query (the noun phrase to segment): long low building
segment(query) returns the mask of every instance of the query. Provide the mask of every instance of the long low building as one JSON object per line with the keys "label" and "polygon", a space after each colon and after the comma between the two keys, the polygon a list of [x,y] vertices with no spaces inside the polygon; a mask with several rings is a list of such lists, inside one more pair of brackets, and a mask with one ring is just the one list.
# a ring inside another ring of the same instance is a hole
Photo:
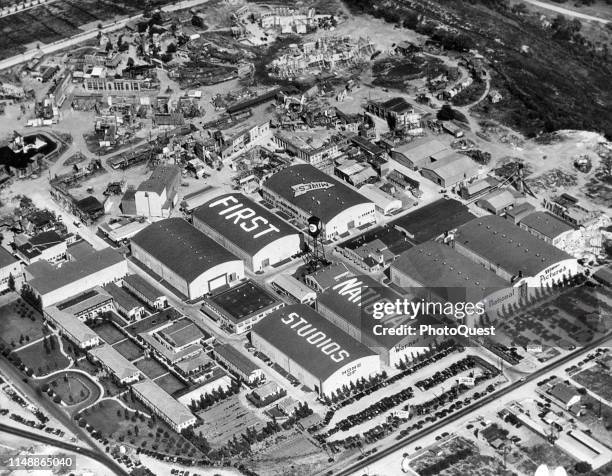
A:
{"label": "long low building", "polygon": [[222,344],[217,346],[213,349],[213,353],[216,359],[222,363],[225,367],[240,377],[240,378],[249,383],[253,383],[258,380],[265,379],[265,375],[260,367],[255,364],[247,357],[243,355],[230,344]]}
{"label": "long low building", "polygon": [[230,193],[215,198],[193,211],[193,225],[245,261],[247,267],[254,272],[262,271],[266,268],[287,260],[301,251],[301,235],[296,229],[256,202],[242,194]]}
{"label": "long low building", "polygon": [[[423,290],[422,296],[427,299],[453,303],[462,302],[475,304],[483,303],[485,312],[491,316],[495,315],[497,309],[504,305],[516,303],[520,296],[517,289],[493,272],[472,261],[449,246],[436,242],[430,241],[414,247],[402,253],[390,267],[390,277],[393,284],[407,292]],[[455,315],[457,319],[469,324],[475,324],[477,316]]]}
{"label": "long low building", "polygon": [[131,387],[134,394],[140,400],[153,412],[163,420],[174,430],[178,432],[196,424],[197,419],[185,405],[176,400],[159,386],[148,378],[135,384]]}
{"label": "long low building", "polygon": [[307,305],[295,304],[276,311],[254,326],[251,332],[251,340],[256,349],[261,352],[305,385],[321,395],[329,396],[351,382],[362,378],[367,378],[380,371],[380,360],[378,355],[327,320]]}
{"label": "long low building", "polygon": [[473,219],[458,228],[454,236],[453,244],[457,251],[475,262],[494,272],[509,284],[536,288],[550,286],[578,273],[578,264],[576,259],[499,216],[487,216]]}
{"label": "long low building", "polygon": [[376,223],[375,205],[352,188],[328,175],[311,165],[294,165],[277,172],[262,184],[262,196],[276,207],[294,219],[302,226],[306,226],[308,219],[313,216],[317,217],[321,220],[323,228],[321,235],[325,240],[333,240],[348,233],[352,230]]}
{"label": "long low building", "polygon": [[168,304],[168,300],[164,293],[160,291],[141,276],[136,274],[131,274],[123,277],[123,287],[143,302],[155,309],[164,309]]}
{"label": "long low building", "polygon": [[86,349],[98,345],[101,341],[100,337],[90,328],[75,316],[67,312],[59,310],[56,306],[50,306],[44,310],[43,314],[46,321],[50,323],[57,331],[80,349]]}
{"label": "long low building", "polygon": [[431,341],[419,335],[413,336],[390,333],[404,325],[417,325],[423,322],[422,318],[415,321],[411,316],[400,314],[389,314],[380,319],[375,317],[375,306],[402,300],[402,296],[366,275],[355,276],[351,274],[340,279],[317,297],[317,311],[333,324],[378,354],[385,365],[393,367],[403,360],[411,360],[426,350]]}
{"label": "long low building", "polygon": [[111,375],[115,380],[121,384],[127,384],[138,381],[143,375],[139,369],[116,350],[108,344],[90,349],[88,353],[93,360],[101,365],[103,369]]}
{"label": "long low building", "polygon": [[218,288],[233,284],[244,278],[244,264],[241,260],[181,218],[169,218],[152,224],[132,238],[131,244],[132,256],[149,271],[190,299],[194,299],[205,295]]}
{"label": "long low building", "polygon": [[86,247],[83,253],[79,255],[77,259],[57,265],[53,265],[45,261],[38,261],[25,268],[28,285],[41,298],[43,307],[49,306],[95,287],[119,280],[126,275],[128,271],[127,262],[122,254],[111,248],[107,248],[97,251],[92,248]]}

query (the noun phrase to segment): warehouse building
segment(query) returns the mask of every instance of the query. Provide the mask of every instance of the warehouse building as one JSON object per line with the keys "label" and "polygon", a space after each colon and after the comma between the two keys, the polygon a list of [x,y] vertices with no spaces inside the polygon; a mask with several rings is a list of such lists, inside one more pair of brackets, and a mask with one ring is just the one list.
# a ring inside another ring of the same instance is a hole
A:
{"label": "warehouse building", "polygon": [[41,297],[43,307],[50,306],[77,294],[82,293],[94,287],[117,281],[127,274],[127,262],[121,254],[114,249],[106,248],[98,251],[88,246],[73,248],[79,253],[76,259],[55,266],[45,261],[38,261],[25,268],[25,272],[29,286],[35,293]]}
{"label": "warehouse building", "polygon": [[149,178],[141,183],[137,189],[135,195],[136,214],[141,216],[159,218],[164,217],[168,217],[178,200],[177,190],[180,184],[181,172],[180,167],[176,166],[160,166],[154,170]]}
{"label": "warehouse building", "polygon": [[[449,246],[436,242],[427,242],[416,246],[402,253],[390,267],[390,275],[392,283],[407,292],[414,290],[423,290],[421,296],[429,301],[479,303],[483,303],[487,314],[493,316],[501,306],[518,303],[519,293],[509,283],[491,271],[472,261]],[[453,316],[468,324],[478,323],[477,316]]]}
{"label": "warehouse building", "polygon": [[155,276],[187,298],[194,299],[209,293],[216,289],[234,284],[244,278],[244,265],[241,260],[181,218],[170,218],[152,224],[132,238],[131,242],[132,256],[139,268]]}
{"label": "warehouse building", "polygon": [[251,340],[256,349],[267,356],[278,365],[305,385],[321,395],[329,396],[345,385],[362,378],[367,378],[380,371],[380,358],[368,348],[331,323],[307,305],[296,304],[278,310],[254,326],[251,332]]}
{"label": "warehouse building", "polygon": [[329,321],[356,340],[360,342],[379,355],[384,364],[391,367],[398,365],[401,360],[410,360],[427,349],[430,341],[419,335],[415,336],[390,335],[385,333],[385,328],[397,328],[402,325],[418,325],[420,321],[413,320],[410,316],[397,314],[390,314],[380,319],[374,318],[374,304],[379,303],[395,302],[403,298],[390,288],[383,285],[366,275],[355,276],[349,275],[338,281],[319,296],[317,300],[317,311]]}
{"label": "warehouse building", "polygon": [[240,258],[244,260],[247,267],[254,272],[262,271],[266,268],[287,260],[301,251],[301,235],[297,230],[262,206],[244,195],[237,193],[230,193],[215,198],[193,211],[193,224],[196,228],[209,236]]}
{"label": "warehouse building", "polygon": [[479,172],[479,167],[471,158],[465,155],[456,153],[432,158],[431,162],[423,166],[420,171],[423,176],[441,187],[453,187],[457,185],[462,184],[478,176]]}
{"label": "warehouse building", "polygon": [[112,297],[116,310],[126,319],[130,322],[133,322],[142,318],[145,314],[145,309],[142,303],[135,297],[122,287],[118,286],[114,283],[110,283],[104,287],[105,291]]}
{"label": "warehouse building", "polygon": [[289,274],[282,274],[275,277],[271,283],[271,285],[278,293],[287,297],[301,304],[309,304],[315,301],[316,297],[316,292],[305,284]]}
{"label": "warehouse building", "polygon": [[131,386],[134,395],[141,401],[154,413],[167,423],[174,431],[179,432],[187,428],[196,424],[197,419],[189,410],[186,406],[176,400],[151,380],[148,378]]}
{"label": "warehouse building", "polygon": [[251,280],[249,280],[230,289],[222,291],[204,299],[202,309],[211,318],[219,322],[221,326],[231,333],[242,334],[249,331],[254,325],[268,315],[284,306],[282,301]]}
{"label": "warehouse building", "polygon": [[453,243],[456,250],[473,261],[494,272],[508,283],[517,286],[521,285],[534,288],[550,286],[578,273],[578,264],[576,259],[515,225],[510,221],[498,216],[487,216],[474,219],[459,227],[455,233]]}
{"label": "warehouse building", "polygon": [[533,235],[558,248],[565,249],[569,242],[576,239],[579,234],[576,229],[564,221],[549,212],[536,211],[523,218],[520,222],[519,226]]}
{"label": "warehouse building", "polygon": [[222,344],[217,346],[213,350],[213,354],[216,360],[222,363],[222,365],[246,382],[252,384],[258,381],[265,379],[265,375],[260,367],[229,344]]}
{"label": "warehouse building", "polygon": [[363,186],[358,190],[363,196],[374,203],[376,211],[383,215],[388,216],[398,212],[402,209],[402,201],[385,192],[378,187],[372,184]]}
{"label": "warehouse building", "polygon": [[334,240],[341,236],[347,235],[350,231],[376,223],[375,205],[356,191],[348,186],[310,165],[295,165],[286,168],[276,173],[263,183],[262,194],[265,199],[298,222],[300,226],[305,226],[310,217],[315,216],[321,219],[323,227],[321,235],[324,240]]}

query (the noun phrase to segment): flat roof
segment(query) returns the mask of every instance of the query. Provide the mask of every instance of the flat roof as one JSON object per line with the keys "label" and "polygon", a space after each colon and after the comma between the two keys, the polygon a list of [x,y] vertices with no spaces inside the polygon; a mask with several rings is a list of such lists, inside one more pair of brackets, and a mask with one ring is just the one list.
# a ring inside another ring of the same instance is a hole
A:
{"label": "flat roof", "polygon": [[223,195],[215,197],[193,211],[194,221],[199,220],[220,234],[227,240],[251,256],[257,253],[266,246],[281,238],[292,235],[298,235],[298,231],[290,225],[261,205],[240,193],[228,193]]}
{"label": "flat roof", "polygon": [[168,268],[183,278],[190,281],[195,279],[213,267],[231,261],[238,261],[239,259],[220,245],[181,218],[169,218],[152,224],[137,234],[132,239],[132,243],[140,247]]}
{"label": "flat roof", "polygon": [[453,199],[441,199],[393,220],[390,224],[399,228],[410,234],[416,243],[421,243],[437,237],[441,235],[445,232],[456,228],[475,218],[465,205],[458,201]]}
{"label": "flat roof", "polygon": [[54,305],[60,310],[76,315],[83,311],[99,306],[112,299],[112,296],[101,287],[97,286],[96,287],[60,302]]}
{"label": "flat roof", "polygon": [[[381,346],[389,350],[406,338],[406,336],[388,335],[374,335],[374,326],[379,325],[390,328],[405,324],[409,325],[424,322],[425,318],[421,316],[415,319],[407,315],[392,316],[393,322],[387,323],[383,320],[374,318],[372,305],[376,302],[393,302],[404,299],[401,295],[366,275],[351,275],[345,277],[319,295],[317,301],[317,307],[323,306],[346,321],[352,327],[354,332],[359,332],[361,337],[360,342],[370,346]],[[321,314],[325,314],[324,310],[320,310]]]}
{"label": "flat roof", "polygon": [[258,313],[265,309],[278,305],[283,302],[258,284],[251,280],[248,280],[229,289],[220,292],[206,299],[219,308],[234,322],[238,323],[254,314]]}
{"label": "flat roof", "polygon": [[540,211],[536,211],[523,218],[520,222],[520,224],[531,228],[549,238],[555,238],[563,233],[574,230],[572,226],[548,212]]}
{"label": "flat roof", "polygon": [[111,248],[105,248],[101,250],[95,250],[92,248],[88,253],[74,261],[69,261],[57,266],[52,265],[46,261],[42,260],[36,262],[28,266],[25,270],[34,277],[28,283],[41,294],[45,294],[115,265],[124,260],[123,255]]}
{"label": "flat roof", "polygon": [[316,296],[316,292],[305,284],[294,277],[290,275],[285,274],[281,274],[274,277],[273,282],[278,285],[283,289],[299,299],[303,299],[309,296]]}
{"label": "flat roof", "polygon": [[474,219],[459,227],[455,236],[455,242],[460,244],[473,251],[478,255],[494,263],[511,274],[517,275],[521,270],[525,276],[534,276],[546,268],[558,262],[573,258],[568,254],[538,238],[507,220],[498,216],[492,215]]}
{"label": "flat roof", "polygon": [[112,373],[116,375],[120,379],[125,379],[133,377],[135,375],[140,373],[140,370],[116,350],[111,346],[107,344],[102,344],[104,345],[92,349],[88,352],[101,361],[102,364],[109,368]]}
{"label": "flat roof", "polygon": [[446,180],[457,179],[457,178],[470,179],[478,170],[478,165],[468,156],[458,153],[453,153],[436,158],[436,160],[422,166],[423,169],[432,171]]}
{"label": "flat roof", "polygon": [[175,321],[169,326],[162,329],[158,332],[168,343],[174,347],[181,347],[195,342],[207,336],[201,329],[196,326],[193,322],[186,318],[182,318]]}
{"label": "flat roof", "polygon": [[260,367],[254,363],[231,345],[226,343],[217,346],[212,350],[222,358],[230,362],[242,372],[246,375],[249,375],[255,371],[260,369]]}
{"label": "flat roof", "polygon": [[495,290],[508,287],[508,283],[494,273],[464,256],[449,246],[436,242],[427,242],[416,246],[402,253],[391,266],[406,274],[425,287],[432,288],[454,288],[460,289],[472,288],[484,291],[488,289]]}
{"label": "flat roof", "polygon": [[[331,323],[309,306],[301,304],[297,304],[282,308],[272,313],[253,327],[251,332],[257,335],[286,355],[314,376],[324,381],[346,365],[365,357],[377,355],[367,347],[359,342]],[[331,343],[338,343],[339,349],[335,354],[336,355],[344,349],[346,357],[341,359],[337,362],[333,360],[320,349],[306,340],[313,332],[320,332],[326,336],[324,340],[329,338]],[[289,324],[303,322],[303,325],[293,327]],[[298,335],[299,330],[303,335]]]}
{"label": "flat roof", "polygon": [[334,218],[340,213],[353,206],[373,203],[357,192],[357,191],[311,165],[307,164],[301,164],[288,167],[276,173],[263,183],[263,187],[280,196],[305,212],[326,222]]}
{"label": "flat roof", "polygon": [[132,388],[136,391],[153,406],[177,426],[178,426],[194,421],[195,417],[186,406],[176,400],[159,386],[148,378],[133,385]]}

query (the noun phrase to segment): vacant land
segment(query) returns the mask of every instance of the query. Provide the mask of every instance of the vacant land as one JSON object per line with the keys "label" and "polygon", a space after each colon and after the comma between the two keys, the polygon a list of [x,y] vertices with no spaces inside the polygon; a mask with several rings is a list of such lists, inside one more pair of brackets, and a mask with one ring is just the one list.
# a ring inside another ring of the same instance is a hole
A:
{"label": "vacant land", "polygon": [[60,347],[59,342],[56,336],[51,336],[47,338],[47,345],[42,340],[23,349],[16,352],[16,354],[27,367],[33,370],[35,376],[43,376],[62,369],[66,368],[70,363],[69,359],[60,352]]}
{"label": "vacant land", "polygon": [[138,369],[142,371],[145,375],[151,379],[154,379],[163,375],[168,372],[166,368],[156,360],[152,358],[145,358],[136,362],[135,365]]}
{"label": "vacant land", "polygon": [[128,360],[131,361],[143,355],[143,350],[136,344],[130,340],[127,339],[115,345],[112,347],[116,350]]}
{"label": "vacant land", "polygon": [[582,371],[577,374],[573,375],[572,379],[608,402],[612,402],[612,375],[610,375],[610,371],[598,366],[594,366]]}
{"label": "vacant land", "polygon": [[158,385],[168,393],[171,395],[174,393],[184,389],[187,386],[181,382],[176,376],[170,373],[166,373],[166,374],[156,379],[155,382]]}
{"label": "vacant land", "polygon": [[41,314],[20,298],[12,302],[0,307],[0,338],[3,342],[16,348],[20,347],[20,345],[27,342],[26,337],[31,341],[37,340],[43,336],[43,323]]}
{"label": "vacant land", "polygon": [[234,437],[246,432],[249,427],[258,430],[262,428],[266,425],[267,421],[262,419],[248,408],[242,405],[238,396],[235,395],[205,410],[198,412],[198,416],[202,419],[203,423],[201,430],[213,448],[222,446]]}
{"label": "vacant land", "polygon": [[110,345],[112,345],[126,338],[121,332],[115,325],[110,322],[104,322],[92,329],[106,342]]}

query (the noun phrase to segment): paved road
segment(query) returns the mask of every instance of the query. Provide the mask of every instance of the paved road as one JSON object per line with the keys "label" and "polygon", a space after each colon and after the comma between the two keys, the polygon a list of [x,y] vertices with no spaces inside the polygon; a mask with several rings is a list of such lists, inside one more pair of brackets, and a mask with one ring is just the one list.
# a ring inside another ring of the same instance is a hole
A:
{"label": "paved road", "polygon": [[[586,353],[597,347],[610,338],[612,332],[603,336],[587,346],[565,356],[561,359],[550,364],[536,371],[522,381],[518,381],[508,386],[490,394],[484,398],[479,400],[471,405],[462,409],[424,429],[397,442],[363,460],[341,469],[337,472],[333,472],[334,476],[349,476],[371,464],[376,461],[380,460],[416,441],[437,431],[444,426],[456,421],[484,406],[524,385],[529,382],[539,378],[546,373],[555,368],[563,365],[581,354]],[[319,474],[327,474],[329,468]],[[335,467],[331,469],[335,471]]]}
{"label": "paved road", "polygon": [[118,476],[128,476],[128,473],[109,457],[96,451],[77,445],[58,440],[42,435],[30,432],[24,429],[18,428],[0,423],[0,433],[3,432],[43,443],[50,446],[78,453],[94,460],[102,464],[111,470],[111,474]]}
{"label": "paved road", "polygon": [[539,7],[554,11],[561,14],[584,20],[593,21],[605,24],[609,23],[609,20],[606,19],[585,14],[572,10],[564,8],[560,6],[550,4],[550,3],[537,0],[524,0],[526,2]]}

